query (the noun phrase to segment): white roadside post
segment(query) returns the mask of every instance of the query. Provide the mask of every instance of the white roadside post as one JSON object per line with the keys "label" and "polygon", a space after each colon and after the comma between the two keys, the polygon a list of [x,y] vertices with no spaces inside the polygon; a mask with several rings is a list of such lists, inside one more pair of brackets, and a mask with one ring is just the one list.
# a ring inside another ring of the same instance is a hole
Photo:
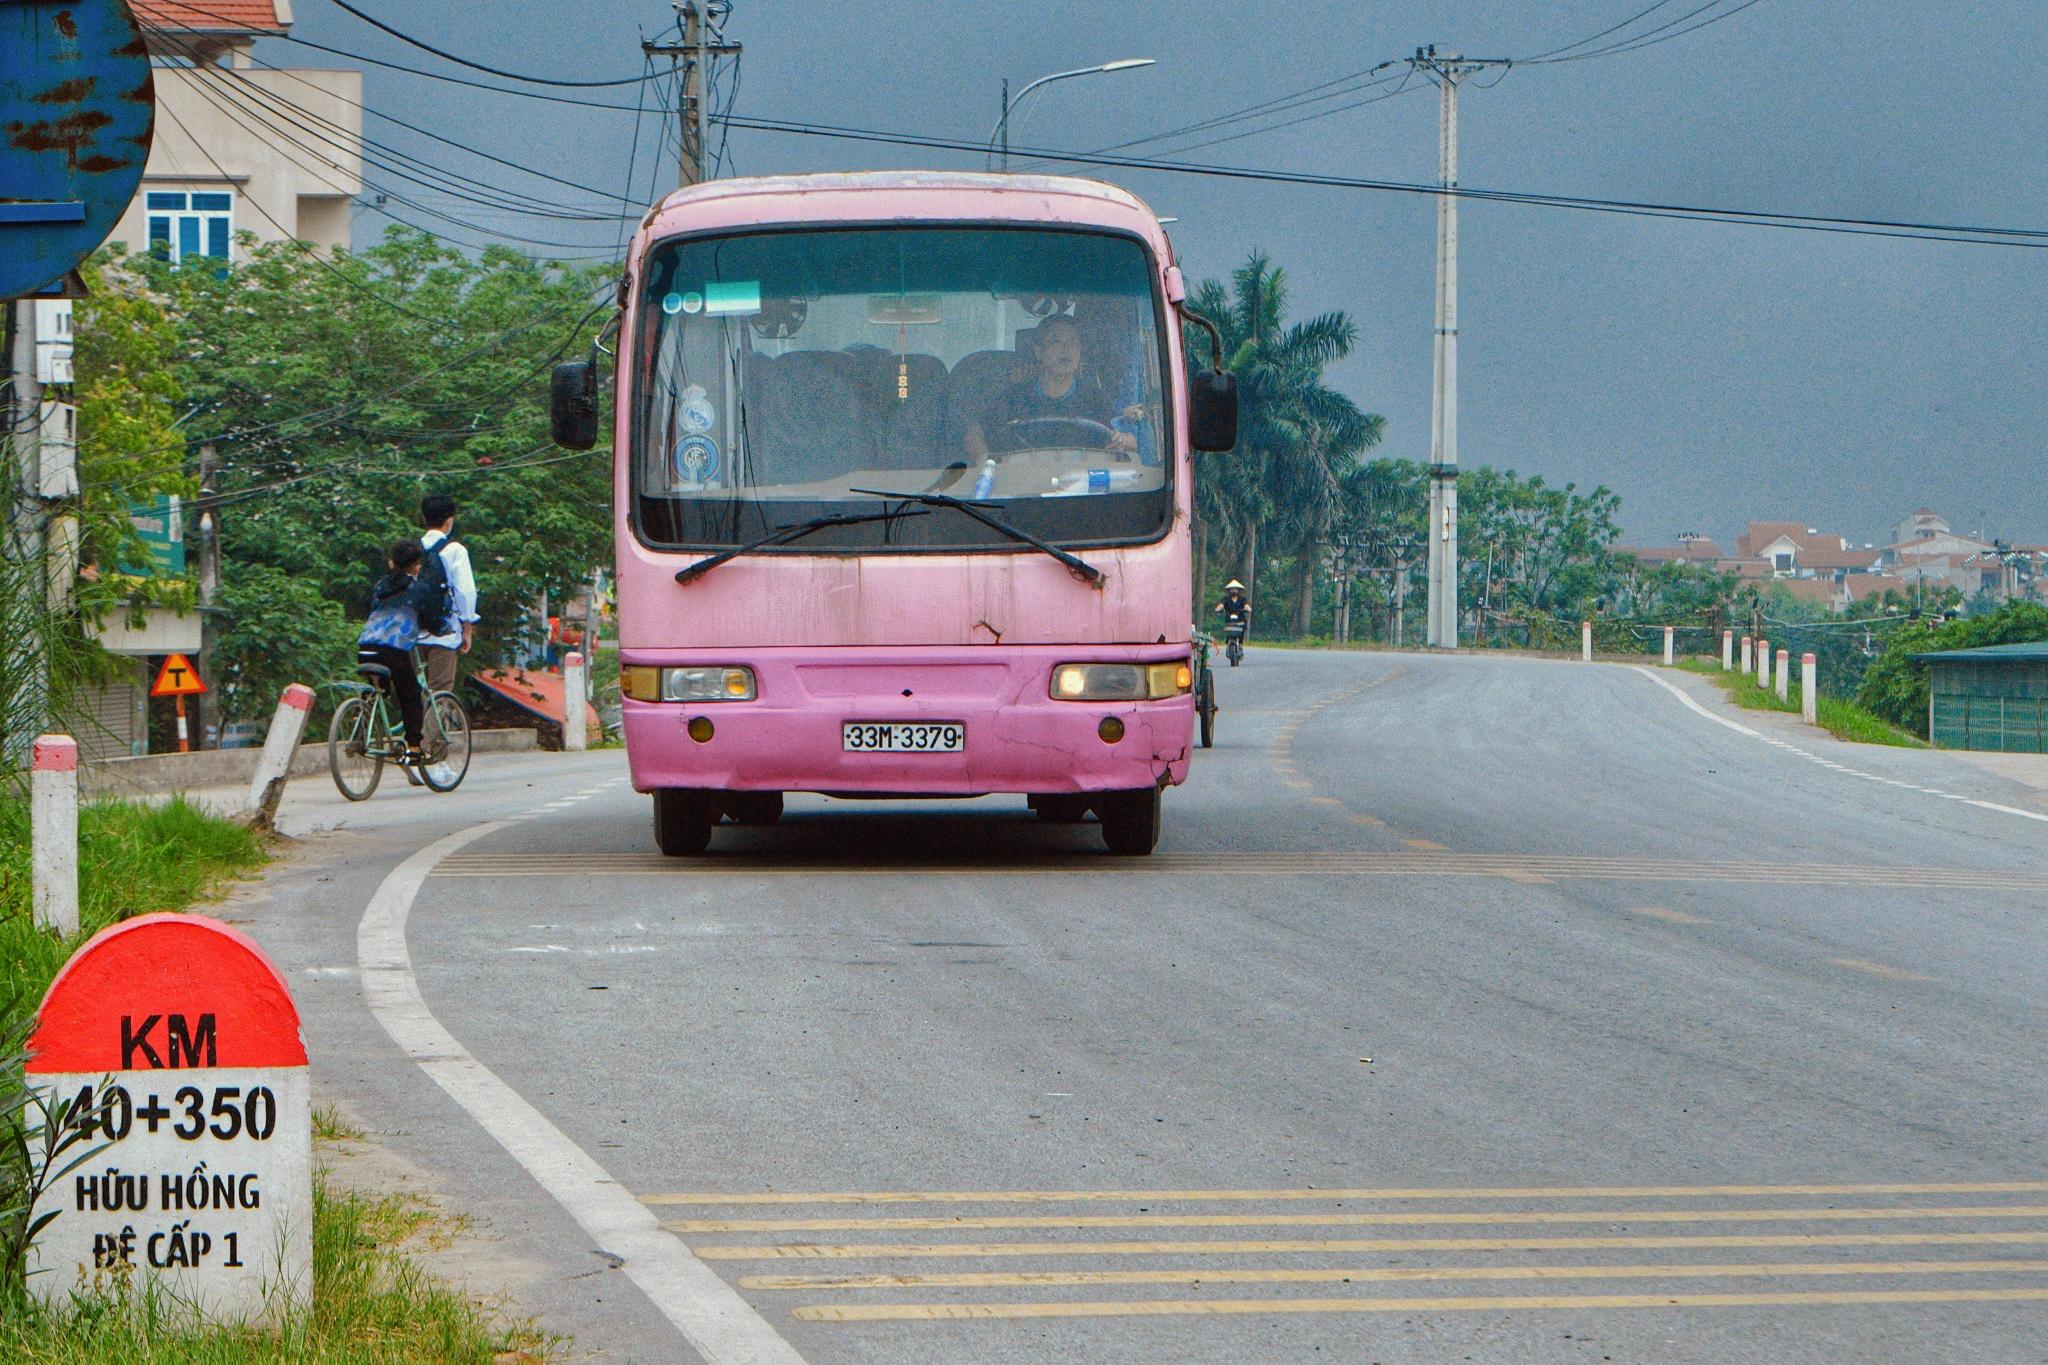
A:
{"label": "white roadside post", "polygon": [[1775,653],[1775,691],[1781,701],[1789,700],[1790,669],[1789,662],[1789,652],[1781,647]]}
{"label": "white roadside post", "polygon": [[246,819],[251,826],[260,829],[270,828],[290,774],[291,763],[306,726],[316,696],[310,687],[294,683],[286,688],[275,711],[248,795]]}
{"label": "white roadside post", "polygon": [[1740,670],[1745,676],[1753,670],[1753,639],[1748,636],[1742,636],[1740,647]]}
{"label": "white roadside post", "polygon": [[1733,631],[1724,629],[1721,638],[1721,668],[1725,671],[1732,669]]}
{"label": "white roadside post", "polygon": [[587,747],[587,729],[584,719],[586,704],[586,672],[583,655],[579,652],[570,652],[563,659],[564,703],[562,737],[562,749],[566,752],[584,752]]}
{"label": "white roadside post", "polygon": [[76,740],[65,734],[43,734],[33,742],[31,806],[33,922],[38,926],[68,937],[78,932],[78,758]]}
{"label": "white roadside post", "polygon": [[196,915],[155,914],[117,924],[92,937],[57,975],[39,1009],[23,1078],[38,1108],[67,1104],[91,1162],[48,1183],[36,1199],[32,1218],[44,1223],[27,1252],[28,1293],[47,1303],[65,1304],[80,1289],[150,1295],[177,1321],[277,1323],[311,1308],[312,1197],[310,1087],[299,1018],[284,978],[253,941],[223,923]]}
{"label": "white roadside post", "polygon": [[1663,665],[1669,667],[1674,665],[1675,657],[1674,637],[1675,633],[1674,627],[1666,625],[1663,632]]}
{"label": "white roadside post", "polygon": [[1805,722],[1811,725],[1817,725],[1818,678],[1817,657],[1813,652],[1802,653],[1801,662],[1802,715]]}
{"label": "white roadside post", "polygon": [[1582,626],[1582,661],[1590,662],[1593,657],[1593,629],[1591,621],[1583,621]]}
{"label": "white roadside post", "polygon": [[1771,682],[1771,648],[1767,639],[1759,639],[1757,643],[1756,676],[1758,684],[1763,687],[1768,688]]}

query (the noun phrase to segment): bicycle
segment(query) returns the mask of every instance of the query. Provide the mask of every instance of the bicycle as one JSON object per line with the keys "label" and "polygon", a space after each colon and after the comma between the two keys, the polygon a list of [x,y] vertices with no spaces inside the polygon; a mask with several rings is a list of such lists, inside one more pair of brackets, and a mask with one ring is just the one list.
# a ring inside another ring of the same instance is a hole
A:
{"label": "bicycle", "polygon": [[[406,752],[402,721],[388,689],[389,670],[380,665],[364,664],[357,669],[362,681],[339,681],[328,686],[351,693],[336,708],[329,727],[328,758],[330,772],[340,793],[350,801],[365,801],[377,788],[385,761],[398,762]],[[453,791],[465,778],[471,757],[472,737],[467,711],[452,691],[431,692],[423,719],[423,761],[416,770],[419,781],[438,794]]]}

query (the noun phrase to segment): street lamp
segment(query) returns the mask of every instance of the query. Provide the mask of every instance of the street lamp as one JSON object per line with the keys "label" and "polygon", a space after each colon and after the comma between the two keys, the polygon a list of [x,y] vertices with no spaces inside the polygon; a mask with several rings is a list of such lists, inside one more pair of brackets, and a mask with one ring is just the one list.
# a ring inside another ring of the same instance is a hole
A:
{"label": "street lamp", "polygon": [[1026,84],[1012,101],[1009,92],[1009,80],[1005,78],[1002,85],[1001,115],[989,141],[990,147],[1000,149],[1001,169],[1007,171],[1009,167],[1009,133],[1013,116],[1033,91],[1051,82],[1094,74],[1110,73],[1146,67],[1155,64],[1155,58],[1127,58],[1089,67],[1055,73],[1040,77]]}

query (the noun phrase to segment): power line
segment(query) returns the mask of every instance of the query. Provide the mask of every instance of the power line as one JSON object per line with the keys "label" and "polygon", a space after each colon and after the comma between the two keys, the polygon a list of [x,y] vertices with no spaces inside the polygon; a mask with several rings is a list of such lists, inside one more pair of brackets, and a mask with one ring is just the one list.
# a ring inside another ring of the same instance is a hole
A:
{"label": "power line", "polygon": [[1655,0],[1655,2],[1618,23],[1576,41],[1528,58],[1518,59],[1520,64],[1530,65],[1545,62],[1559,55],[1590,44],[1626,28],[1669,4],[1675,0]]}
{"label": "power line", "polygon": [[[519,162],[503,158],[432,131],[313,84],[291,69],[280,67],[252,56],[251,61],[326,97],[334,99],[410,132],[479,158],[535,178],[609,199],[618,197],[595,187],[537,170]],[[620,199],[623,204],[634,205],[636,200]],[[229,72],[246,82],[239,72]]]}
{"label": "power line", "polygon": [[462,66],[496,76],[540,85],[567,88],[592,88],[613,87],[639,84],[648,79],[647,75],[617,79],[586,81],[565,80],[527,75],[508,71],[486,65],[433,46],[355,7],[344,0],[332,0],[336,7],[409,45]]}
{"label": "power line", "polygon": [[[1707,2],[1656,27],[1631,35],[1605,47],[1569,55],[1548,55],[1523,61],[1523,65],[1556,64],[1586,60],[1633,51],[1684,36],[1730,17],[1754,5],[1759,0],[1744,0],[1695,24],[1681,28],[1690,20],[1723,4],[1726,0],[1707,0]],[[1662,7],[1662,3],[1652,6],[1619,25],[1582,42],[1590,42],[1626,27]],[[1562,53],[1582,44],[1573,44],[1553,52]]]}
{"label": "power line", "polygon": [[[351,130],[221,67],[193,68],[207,72],[209,82],[238,107],[259,118],[309,155],[320,156],[320,151],[290,138],[277,122],[278,118],[344,156],[358,157],[375,168],[413,184],[482,206],[567,221],[612,222],[619,214],[587,212],[581,208],[502,187],[417,158]],[[440,184],[413,173],[415,165],[438,177]],[[300,169],[317,174],[312,168],[296,162]],[[484,198],[463,187],[483,191]]]}
{"label": "power line", "polygon": [[[1042,148],[1025,148],[1021,153],[1037,160],[1270,183],[1434,196],[1448,193],[1458,197],[1636,216],[1650,216],[1785,229],[1896,237],[1983,245],[2048,247],[2048,229],[1994,227],[1725,208],[1514,191],[1498,191],[1460,185],[1447,190],[1437,184],[1386,180]],[[733,116],[733,125],[751,130],[981,154],[985,149],[978,140],[943,138],[787,120]]]}

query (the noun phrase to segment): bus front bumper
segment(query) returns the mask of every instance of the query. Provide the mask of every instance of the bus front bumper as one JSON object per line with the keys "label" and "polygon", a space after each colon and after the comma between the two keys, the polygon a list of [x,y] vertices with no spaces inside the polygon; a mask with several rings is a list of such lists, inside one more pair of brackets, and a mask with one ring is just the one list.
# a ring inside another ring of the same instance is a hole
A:
{"label": "bus front bumper", "polygon": [[[1139,702],[1057,702],[1047,694],[1052,667],[1066,661],[1161,662],[1187,657],[1181,647],[1015,647],[1001,651],[865,650],[629,653],[627,664],[744,664],[757,674],[758,699],[746,702],[689,703],[624,701],[622,718],[635,789],[693,788],[932,796],[1096,792],[1178,784],[1186,779],[1195,718],[1191,695]],[[957,752],[902,753],[847,751],[842,736],[846,723],[954,723],[964,727],[964,746]],[[708,740],[692,738],[690,723],[701,718],[712,723]]]}

